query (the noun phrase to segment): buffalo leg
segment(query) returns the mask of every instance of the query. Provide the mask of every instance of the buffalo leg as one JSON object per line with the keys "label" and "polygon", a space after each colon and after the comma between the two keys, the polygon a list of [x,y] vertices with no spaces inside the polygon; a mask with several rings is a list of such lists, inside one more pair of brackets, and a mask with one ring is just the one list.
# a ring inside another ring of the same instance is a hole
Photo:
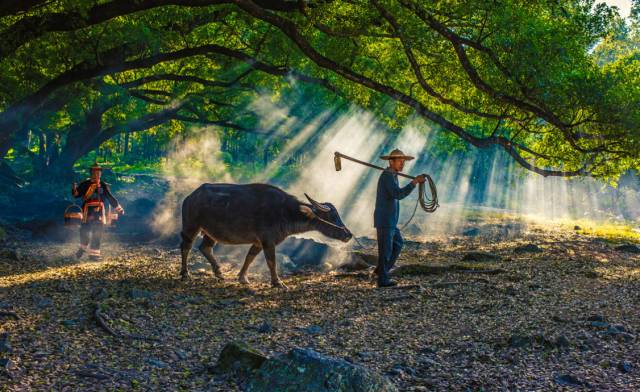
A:
{"label": "buffalo leg", "polygon": [[263,250],[271,275],[271,281],[272,287],[287,288],[285,284],[281,281],[277,274],[276,267],[276,260],[275,245],[263,245]]}
{"label": "buffalo leg", "polygon": [[219,279],[224,279],[222,274],[218,263],[213,254],[212,249],[216,242],[213,238],[205,234],[201,243],[199,246],[199,249],[211,265],[214,275]]}
{"label": "buffalo leg", "polygon": [[247,254],[243,265],[240,271],[239,275],[239,279],[240,283],[245,284],[249,284],[249,282],[246,275],[249,267],[254,260],[257,255],[259,254],[262,249],[262,247],[258,245],[252,245]]}
{"label": "buffalo leg", "polygon": [[187,260],[193,244],[195,238],[197,234],[197,232],[182,230],[181,235],[182,241],[180,246],[181,250],[182,263],[181,266],[181,272],[180,272],[182,280],[187,280],[190,276],[187,265]]}

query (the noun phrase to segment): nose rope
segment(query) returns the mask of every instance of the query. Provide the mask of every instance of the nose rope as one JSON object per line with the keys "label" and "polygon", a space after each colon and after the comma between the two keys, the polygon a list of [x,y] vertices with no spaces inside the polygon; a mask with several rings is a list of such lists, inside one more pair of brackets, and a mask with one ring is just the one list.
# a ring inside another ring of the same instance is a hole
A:
{"label": "nose rope", "polygon": [[333,223],[323,219],[318,216],[314,214],[314,218],[312,219],[316,219],[324,223],[334,227],[342,230],[346,232],[347,233],[349,233],[348,228],[347,230],[346,226],[339,226]]}

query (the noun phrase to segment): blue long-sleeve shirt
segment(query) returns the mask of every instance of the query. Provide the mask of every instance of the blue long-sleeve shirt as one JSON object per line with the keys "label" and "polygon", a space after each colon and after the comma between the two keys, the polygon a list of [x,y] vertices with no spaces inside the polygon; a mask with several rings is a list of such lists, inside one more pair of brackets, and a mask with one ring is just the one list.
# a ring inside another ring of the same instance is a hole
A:
{"label": "blue long-sleeve shirt", "polygon": [[392,228],[397,226],[399,215],[399,201],[409,195],[416,186],[410,183],[404,187],[400,188],[398,182],[397,174],[389,169],[385,169],[382,173],[378,181],[376,199],[376,204],[374,214],[374,226],[377,228]]}

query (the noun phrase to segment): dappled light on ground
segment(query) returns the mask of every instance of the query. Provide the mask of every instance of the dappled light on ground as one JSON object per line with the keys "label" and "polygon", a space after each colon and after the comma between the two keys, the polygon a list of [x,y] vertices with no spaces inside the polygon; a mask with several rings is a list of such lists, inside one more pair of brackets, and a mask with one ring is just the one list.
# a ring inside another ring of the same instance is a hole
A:
{"label": "dappled light on ground", "polygon": [[[617,243],[578,233],[572,228],[531,223],[514,237],[500,242],[489,241],[498,218],[477,219],[478,235],[412,238],[408,240],[396,274],[402,285],[396,289],[376,290],[368,271],[295,274],[283,276],[289,290],[271,289],[266,271],[252,267],[248,288],[236,282],[237,266],[229,261],[221,261],[225,281],[216,281],[200,255],[191,256],[192,281],[182,282],[178,280],[179,257],[176,249],[145,245],[114,248],[112,255],[100,262],[74,262],[70,257],[51,259],[52,267],[26,272],[43,246],[58,254],[57,245],[37,243],[22,253],[19,262],[0,264],[0,310],[15,312],[19,319],[3,318],[3,327],[11,338],[14,379],[7,384],[11,389],[78,389],[89,390],[126,388],[238,390],[235,380],[210,371],[223,345],[233,340],[244,340],[271,355],[295,347],[310,347],[322,353],[357,363],[387,375],[404,391],[420,385],[430,389],[502,388],[509,389],[554,389],[566,374],[597,389],[639,389],[635,375],[618,370],[622,362],[638,367],[640,320],[636,307],[640,290],[640,255],[616,250]],[[97,307],[103,320],[118,336],[111,336],[94,318]],[[375,248],[369,247],[363,251],[375,254]]]}

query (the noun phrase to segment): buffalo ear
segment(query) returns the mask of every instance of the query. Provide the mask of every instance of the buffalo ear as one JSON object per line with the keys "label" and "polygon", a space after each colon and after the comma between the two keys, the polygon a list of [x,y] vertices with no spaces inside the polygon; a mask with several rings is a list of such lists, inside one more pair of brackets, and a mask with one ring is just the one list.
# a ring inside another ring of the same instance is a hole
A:
{"label": "buffalo ear", "polygon": [[312,219],[316,216],[312,209],[308,206],[303,204],[302,206],[301,204],[299,208],[300,212],[301,212],[310,219]]}

